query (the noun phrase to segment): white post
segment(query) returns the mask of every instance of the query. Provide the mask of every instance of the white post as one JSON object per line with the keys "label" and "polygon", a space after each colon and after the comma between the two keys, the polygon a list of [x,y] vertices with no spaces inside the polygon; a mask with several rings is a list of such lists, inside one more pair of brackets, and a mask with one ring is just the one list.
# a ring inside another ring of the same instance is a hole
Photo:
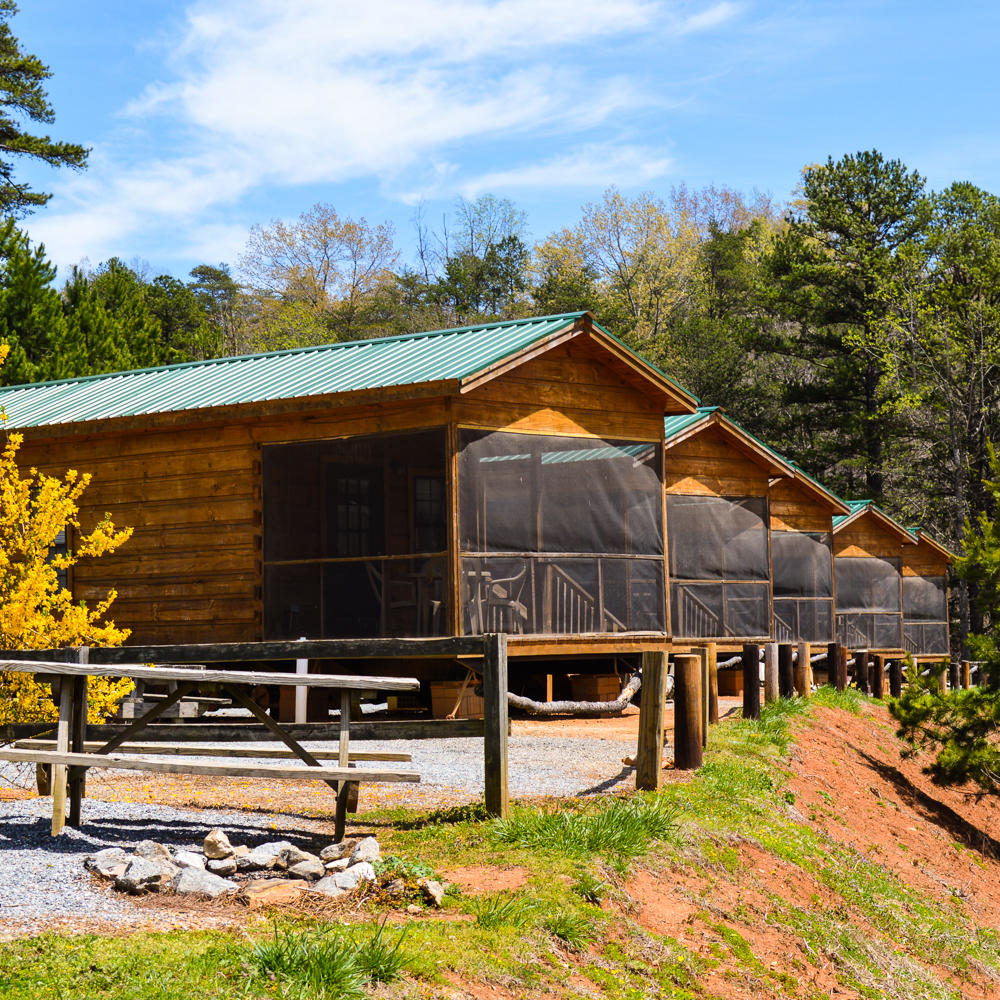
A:
{"label": "white post", "polygon": [[[294,720],[296,724],[303,724],[307,722],[307,709],[308,687],[304,686],[297,686],[295,690],[295,713]],[[296,674],[308,674],[308,659],[300,659],[296,659]],[[305,641],[305,637],[300,637],[300,641]]]}

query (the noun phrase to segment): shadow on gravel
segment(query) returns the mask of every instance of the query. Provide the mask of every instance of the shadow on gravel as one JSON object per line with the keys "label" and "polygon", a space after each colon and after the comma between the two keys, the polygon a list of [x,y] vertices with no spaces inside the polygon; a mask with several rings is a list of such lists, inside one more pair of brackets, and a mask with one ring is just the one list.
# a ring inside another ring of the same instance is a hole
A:
{"label": "shadow on gravel", "polygon": [[618,789],[622,782],[633,775],[635,771],[634,766],[623,766],[619,772],[612,777],[589,788],[584,789],[575,794],[579,796],[593,795]]}
{"label": "shadow on gravel", "polygon": [[222,828],[234,843],[253,845],[269,841],[286,840],[302,848],[325,845],[331,838],[284,829],[277,830],[269,825],[240,825],[179,820],[149,819],[94,819],[84,822],[78,830],[67,829],[64,835],[55,838],[50,835],[51,819],[47,817],[26,819],[22,817],[0,817],[0,855],[5,850],[22,850],[27,847],[40,848],[58,854],[88,853],[108,847],[133,846],[142,840],[149,839],[173,847],[183,847],[202,841],[212,829]]}

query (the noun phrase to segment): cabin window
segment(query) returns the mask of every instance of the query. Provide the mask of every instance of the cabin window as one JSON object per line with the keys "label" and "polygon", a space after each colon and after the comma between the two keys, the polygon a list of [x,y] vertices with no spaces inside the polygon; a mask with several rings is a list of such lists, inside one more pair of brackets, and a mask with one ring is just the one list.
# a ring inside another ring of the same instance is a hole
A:
{"label": "cabin window", "polygon": [[834,560],[837,615],[837,641],[851,648],[897,649],[902,647],[903,635],[901,593],[901,559],[893,557],[843,557]]}
{"label": "cabin window", "polygon": [[341,440],[265,446],[263,452],[264,629],[266,638],[408,636],[444,634],[448,627],[444,573],[446,565],[445,436],[443,428],[429,431],[359,437]]}
{"label": "cabin window", "polygon": [[834,637],[833,569],[831,538],[830,533],[812,533],[782,530],[771,532],[771,547],[774,629],[773,636],[778,642],[831,642]]}
{"label": "cabin window", "polygon": [[915,654],[932,654],[949,655],[949,635],[946,576],[902,576],[902,587],[904,628],[904,649]]}
{"label": "cabin window", "polygon": [[499,631],[530,634],[570,634],[665,630],[665,594],[659,448],[656,444],[465,430],[460,432],[459,489],[463,623],[465,634]]}
{"label": "cabin window", "polygon": [[768,511],[767,498],[667,495],[667,513],[673,630],[675,635],[690,638],[767,636],[770,632],[770,571],[768,555]]}

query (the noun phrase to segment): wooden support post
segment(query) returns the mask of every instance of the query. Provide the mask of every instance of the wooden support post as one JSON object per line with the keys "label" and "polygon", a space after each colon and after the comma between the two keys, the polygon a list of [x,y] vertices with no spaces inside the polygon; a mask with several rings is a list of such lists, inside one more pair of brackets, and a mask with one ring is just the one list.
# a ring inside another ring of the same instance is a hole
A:
{"label": "wooden support post", "polygon": [[710,721],[710,706],[709,663],[708,652],[705,647],[700,647],[698,653],[700,659],[701,669],[702,723],[702,746],[707,748],[707,738]]}
{"label": "wooden support post", "polygon": [[713,642],[708,642],[705,647],[708,659],[708,668],[709,688],[708,693],[709,717],[709,723],[713,724],[719,722],[718,687],[717,654],[717,644]]}
{"label": "wooden support post", "polygon": [[[83,752],[86,738],[88,702],[88,678],[76,676],[73,680],[73,696],[72,723],[70,739],[73,752]],[[82,799],[84,795],[86,769],[79,767],[69,767],[68,772],[69,812],[68,825],[75,828],[79,827],[81,823]],[[89,647],[83,646],[78,649],[76,657],[78,663],[89,663]]]}
{"label": "wooden support post", "polygon": [[827,644],[827,660],[828,680],[834,686],[837,691],[843,691],[846,685],[846,679],[841,679],[839,671],[839,644],[835,642]]}
{"label": "wooden support post", "polygon": [[945,665],[942,663],[935,665],[940,671],[938,678],[938,683],[939,693],[944,696],[947,692],[948,678],[948,672],[947,668],[941,669]]}
{"label": "wooden support post", "polygon": [[876,699],[883,700],[885,696],[885,656],[878,654],[874,654],[871,658],[870,669],[872,684],[872,694]]}
{"label": "wooden support post", "polygon": [[811,650],[810,643],[800,642],[797,649],[797,660],[794,671],[794,684],[796,692],[799,696],[806,698],[810,697],[812,677],[810,658]]}
{"label": "wooden support post", "polygon": [[889,663],[889,679],[890,693],[891,697],[896,698],[901,697],[903,674],[901,660],[894,658]]}
{"label": "wooden support post", "polygon": [[836,654],[837,673],[839,686],[837,690],[845,690],[849,684],[848,675],[848,661],[850,657],[850,651],[844,646],[838,644]]}
{"label": "wooden support post", "polygon": [[[642,680],[638,742],[636,761],[636,790],[655,790],[661,786],[664,719],[668,668],[666,649],[643,652],[642,661]],[[675,717],[678,712],[677,691],[675,686]],[[700,717],[701,709],[700,701],[696,706]],[[701,668],[699,658],[693,657],[698,663],[699,673]]]}
{"label": "wooden support post", "polygon": [[488,634],[484,638],[483,677],[485,736],[484,754],[485,766],[485,804],[488,814],[504,818],[508,814],[508,754],[507,749],[508,727],[508,683],[507,634]]}
{"label": "wooden support post", "polygon": [[869,669],[869,656],[867,650],[856,650],[854,653],[855,667],[854,674],[856,687],[865,694],[871,694],[871,687]]}
{"label": "wooden support post", "polygon": [[675,687],[674,703],[675,723],[674,731],[675,754],[675,768],[681,770],[693,770],[701,767],[703,760],[703,744],[700,730],[702,719],[701,706],[702,696],[699,690],[701,679],[700,658],[695,655],[682,654],[674,657]]}
{"label": "wooden support post", "polygon": [[950,661],[948,672],[950,690],[958,690],[960,686],[960,681],[959,664],[955,661]]}
{"label": "wooden support post", "polygon": [[760,646],[753,643],[743,644],[742,655],[743,685],[743,705],[742,714],[743,718],[756,720],[760,718]]}
{"label": "wooden support post", "polygon": [[[73,685],[71,677],[63,677],[59,683],[59,713],[56,731],[56,751],[64,753],[69,751],[71,731],[73,700]],[[52,764],[52,791],[53,807],[51,831],[53,836],[60,834],[64,827],[66,819],[67,772],[66,765]]]}
{"label": "wooden support post", "polygon": [[764,689],[764,703],[776,702],[780,696],[778,653],[778,643],[767,643],[764,648],[765,666]]}
{"label": "wooden support post", "polygon": [[961,685],[963,689],[968,690],[971,686],[971,664],[969,660],[963,660],[961,663]]}
{"label": "wooden support post", "polygon": [[794,696],[795,692],[794,667],[794,646],[789,643],[781,643],[778,648],[779,695],[784,698],[790,698]]}

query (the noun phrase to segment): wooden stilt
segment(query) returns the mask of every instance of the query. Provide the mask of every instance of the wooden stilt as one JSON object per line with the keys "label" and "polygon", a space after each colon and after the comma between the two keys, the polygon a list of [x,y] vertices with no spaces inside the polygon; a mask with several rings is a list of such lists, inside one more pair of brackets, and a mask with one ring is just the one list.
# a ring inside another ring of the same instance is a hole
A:
{"label": "wooden stilt", "polygon": [[507,753],[508,723],[508,683],[507,638],[506,634],[492,634],[484,638],[483,678],[485,734],[485,804],[488,814],[504,818],[508,811],[508,762]]}
{"label": "wooden stilt", "polygon": [[699,689],[701,680],[700,657],[686,654],[674,657],[675,685],[675,768],[682,770],[692,770],[701,767],[703,760],[703,744],[701,730],[702,715],[701,708],[702,695]]}
{"label": "wooden stilt", "polygon": [[719,721],[718,688],[717,653],[717,644],[713,642],[708,642],[705,647],[708,658],[708,666],[709,688],[708,694],[709,714],[709,723],[713,724]]}
{"label": "wooden stilt", "polygon": [[872,683],[872,694],[876,699],[883,700],[885,696],[885,657],[880,654],[874,654],[871,658],[871,664],[870,668]]}
{"label": "wooden stilt", "polygon": [[811,695],[812,674],[810,658],[811,654],[811,647],[809,643],[799,642],[797,650],[797,660],[794,672],[794,683],[797,694],[802,697],[807,698]]}
{"label": "wooden stilt", "polygon": [[765,703],[776,701],[780,697],[779,668],[778,658],[779,652],[777,643],[767,643],[764,648],[765,663],[764,698]]}
{"label": "wooden stilt", "polygon": [[903,675],[901,662],[894,658],[889,663],[889,671],[890,693],[891,697],[896,698],[901,697]]}
{"label": "wooden stilt", "polygon": [[790,698],[794,696],[795,692],[794,665],[794,646],[789,643],[779,644],[778,652],[779,693],[782,698]]}
{"label": "wooden stilt", "polygon": [[[666,649],[643,652],[642,664],[642,680],[638,742],[636,760],[636,790],[654,790],[660,787],[662,771],[663,736],[668,665]],[[677,688],[675,683],[675,718],[678,712]],[[697,663],[700,677],[701,664],[699,657],[692,657]],[[702,709],[700,699],[696,706],[700,716]]]}
{"label": "wooden stilt", "polygon": [[742,714],[743,718],[756,720],[760,718],[760,646],[752,643],[743,644],[742,658],[743,680],[743,705]]}
{"label": "wooden stilt", "polygon": [[961,684],[963,689],[968,690],[971,686],[971,664],[969,660],[963,660],[961,664]]}

